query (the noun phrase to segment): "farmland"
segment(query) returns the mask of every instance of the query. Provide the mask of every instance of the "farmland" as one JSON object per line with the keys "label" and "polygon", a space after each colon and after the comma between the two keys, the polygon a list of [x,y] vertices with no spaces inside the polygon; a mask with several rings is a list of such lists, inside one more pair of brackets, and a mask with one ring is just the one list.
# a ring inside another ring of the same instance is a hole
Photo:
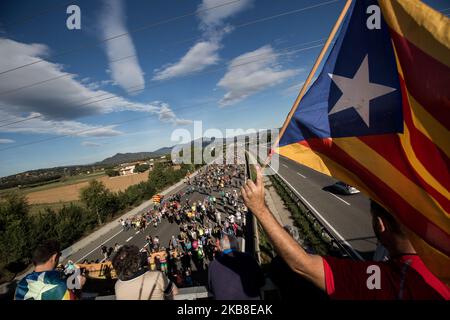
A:
{"label": "farmland", "polygon": [[[85,179],[84,181],[65,185],[46,185],[43,190],[33,191],[26,194],[29,204],[33,205],[38,204],[45,204],[76,201],[79,199],[80,190],[88,185],[90,179]],[[124,176],[113,177],[101,176],[94,179],[104,183],[107,188],[113,192],[122,191],[132,185],[148,180],[148,171],[139,174],[135,174]]]}

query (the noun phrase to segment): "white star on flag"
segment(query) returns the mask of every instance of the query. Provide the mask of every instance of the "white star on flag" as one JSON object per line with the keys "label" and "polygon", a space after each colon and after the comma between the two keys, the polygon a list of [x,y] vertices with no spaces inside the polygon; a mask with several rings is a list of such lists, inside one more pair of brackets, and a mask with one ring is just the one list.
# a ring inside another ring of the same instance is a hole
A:
{"label": "white star on flag", "polygon": [[330,111],[329,114],[333,114],[353,107],[368,127],[370,126],[369,111],[370,100],[385,95],[398,89],[370,82],[369,79],[369,73],[368,56],[367,54],[353,78],[349,78],[333,74],[328,74],[341,91],[342,95]]}
{"label": "white star on flag", "polygon": [[42,300],[42,294],[58,286],[59,285],[47,284],[49,283],[44,283],[45,272],[44,272],[39,275],[37,280],[25,279],[28,283],[28,290],[25,296],[24,295],[24,300],[31,299],[38,300]]}

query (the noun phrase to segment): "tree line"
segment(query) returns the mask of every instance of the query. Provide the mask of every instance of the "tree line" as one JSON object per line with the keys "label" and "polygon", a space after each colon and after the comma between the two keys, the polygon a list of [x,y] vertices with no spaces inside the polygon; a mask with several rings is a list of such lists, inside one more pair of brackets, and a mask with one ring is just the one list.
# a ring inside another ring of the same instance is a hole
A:
{"label": "tree line", "polygon": [[55,239],[59,241],[62,248],[66,248],[78,240],[106,222],[111,221],[129,209],[138,205],[160,191],[184,178],[188,172],[192,172],[200,166],[182,164],[179,170],[158,162],[150,173],[147,181],[128,187],[125,191],[113,192],[107,189],[103,183],[96,180],[91,180],[88,186],[80,191],[81,204],[68,204],[58,210],[47,208],[34,215],[29,214],[29,205],[25,197],[19,193],[15,192],[8,194],[0,204],[0,279],[2,273],[9,272],[15,273],[19,267],[29,265],[31,253],[38,243],[46,239]]}

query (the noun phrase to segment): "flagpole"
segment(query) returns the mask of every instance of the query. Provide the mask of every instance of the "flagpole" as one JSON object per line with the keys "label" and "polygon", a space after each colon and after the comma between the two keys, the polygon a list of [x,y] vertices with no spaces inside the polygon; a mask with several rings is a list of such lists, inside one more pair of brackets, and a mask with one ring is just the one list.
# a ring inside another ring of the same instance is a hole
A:
{"label": "flagpole", "polygon": [[273,144],[271,148],[271,152],[267,157],[263,165],[263,169],[267,166],[270,161],[272,153],[278,145],[280,140],[284,134],[294,114],[298,107],[300,102],[304,96],[309,85],[312,79],[323,59],[331,43],[343,21],[346,14],[351,4],[352,0],[347,0],[347,1],[338,18],[334,26],[329,35],[327,40],[315,62],[297,97],[288,115],[285,120],[277,138]]}

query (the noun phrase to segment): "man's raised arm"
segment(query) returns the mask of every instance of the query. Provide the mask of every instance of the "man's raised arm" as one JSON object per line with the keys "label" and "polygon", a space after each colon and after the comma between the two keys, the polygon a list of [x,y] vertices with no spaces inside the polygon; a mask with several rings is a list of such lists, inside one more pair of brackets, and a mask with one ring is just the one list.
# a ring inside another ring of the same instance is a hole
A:
{"label": "man's raised arm", "polygon": [[257,218],[274,246],[278,254],[282,257],[292,270],[304,277],[323,290],[325,290],[325,279],[323,263],[321,256],[308,254],[288,233],[278,222],[267,207],[264,198],[264,188],[262,172],[260,167],[256,166],[257,175],[256,184],[251,180],[247,180],[246,184],[242,187],[241,191],[246,205]]}

